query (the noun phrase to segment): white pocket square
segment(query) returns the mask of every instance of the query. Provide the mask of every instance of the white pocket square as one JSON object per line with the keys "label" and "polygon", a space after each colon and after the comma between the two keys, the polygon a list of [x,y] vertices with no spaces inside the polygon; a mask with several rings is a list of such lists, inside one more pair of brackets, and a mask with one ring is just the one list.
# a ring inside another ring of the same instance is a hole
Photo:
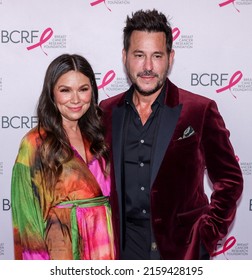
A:
{"label": "white pocket square", "polygon": [[187,138],[193,135],[195,132],[193,128],[194,127],[188,126],[190,127],[187,127],[183,133],[183,136],[178,138],[179,140]]}

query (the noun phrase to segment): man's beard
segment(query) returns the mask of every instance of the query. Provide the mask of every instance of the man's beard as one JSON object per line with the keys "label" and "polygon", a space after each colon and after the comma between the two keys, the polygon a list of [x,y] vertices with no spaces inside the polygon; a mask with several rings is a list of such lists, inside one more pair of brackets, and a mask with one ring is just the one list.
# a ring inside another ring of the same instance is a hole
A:
{"label": "man's beard", "polygon": [[159,81],[156,86],[152,89],[148,91],[144,90],[137,85],[138,84],[133,83],[133,85],[136,91],[138,91],[141,95],[145,96],[149,96],[153,94],[163,87],[164,83],[163,81]]}
{"label": "man's beard", "polygon": [[[133,87],[134,85],[135,90],[139,92],[141,95],[145,96],[149,96],[153,94],[163,87],[164,84],[166,79],[166,76],[162,78],[164,79],[158,81],[158,82],[154,88],[148,91],[144,90],[140,87],[134,82],[132,82]],[[145,71],[138,73],[137,76],[138,77],[148,76],[153,77],[158,77],[158,75],[150,70],[145,70]],[[130,74],[129,77],[131,77]]]}

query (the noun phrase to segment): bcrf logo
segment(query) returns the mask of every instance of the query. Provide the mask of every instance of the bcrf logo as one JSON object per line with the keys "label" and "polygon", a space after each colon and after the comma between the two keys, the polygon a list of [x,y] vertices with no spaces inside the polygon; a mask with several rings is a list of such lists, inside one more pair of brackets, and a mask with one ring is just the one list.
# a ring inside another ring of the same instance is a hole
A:
{"label": "bcrf logo", "polygon": [[231,90],[235,85],[239,83],[243,76],[242,72],[238,70],[229,78],[229,74],[227,73],[223,73],[219,74],[215,73],[204,73],[200,74],[194,73],[191,74],[191,86],[199,86],[197,85],[206,86],[217,86],[218,88],[215,93],[220,93],[229,90],[232,95],[236,98],[233,94]]}
{"label": "bcrf logo", "polygon": [[6,30],[1,30],[0,37],[1,43],[5,44],[9,43],[18,44],[28,43],[33,45],[28,46],[27,49],[29,51],[38,47],[40,47],[45,54],[47,55],[42,48],[42,45],[46,43],[52,36],[53,35],[53,31],[50,27],[45,29],[39,37],[39,30],[33,30],[29,31],[25,30],[14,30],[10,31]]}

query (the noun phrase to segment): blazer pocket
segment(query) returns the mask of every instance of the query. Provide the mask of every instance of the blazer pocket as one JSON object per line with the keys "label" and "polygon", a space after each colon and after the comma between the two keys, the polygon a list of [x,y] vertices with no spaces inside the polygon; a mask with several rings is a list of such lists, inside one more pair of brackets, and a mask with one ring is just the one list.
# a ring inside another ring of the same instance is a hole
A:
{"label": "blazer pocket", "polygon": [[176,139],[172,141],[172,144],[175,146],[173,147],[178,146],[180,147],[185,145],[189,145],[195,142],[198,142],[198,134],[197,133],[193,134],[193,135],[186,138]]}

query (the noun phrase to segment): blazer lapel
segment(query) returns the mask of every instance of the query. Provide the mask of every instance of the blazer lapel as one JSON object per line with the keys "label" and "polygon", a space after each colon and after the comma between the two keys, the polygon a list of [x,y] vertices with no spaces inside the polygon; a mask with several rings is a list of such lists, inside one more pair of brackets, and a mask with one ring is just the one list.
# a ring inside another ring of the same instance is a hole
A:
{"label": "blazer lapel", "polygon": [[152,152],[152,159],[153,159],[152,163],[151,182],[151,187],[156,177],[162,161],[172,137],[174,131],[182,108],[181,104],[177,106],[172,108],[167,106],[165,106],[162,113],[159,118],[159,124],[158,128],[156,141],[155,145],[156,149]]}
{"label": "blazer lapel", "polygon": [[120,106],[122,107],[115,107],[112,114],[112,144],[113,156],[114,168],[115,178],[116,188],[118,196],[119,211],[120,221],[120,240],[121,240],[120,244],[121,250],[124,243],[124,232],[125,234],[124,226],[125,228],[123,212],[124,208],[122,197],[122,168],[123,156],[122,151],[123,131],[123,127],[125,115],[125,111],[124,106]]}

